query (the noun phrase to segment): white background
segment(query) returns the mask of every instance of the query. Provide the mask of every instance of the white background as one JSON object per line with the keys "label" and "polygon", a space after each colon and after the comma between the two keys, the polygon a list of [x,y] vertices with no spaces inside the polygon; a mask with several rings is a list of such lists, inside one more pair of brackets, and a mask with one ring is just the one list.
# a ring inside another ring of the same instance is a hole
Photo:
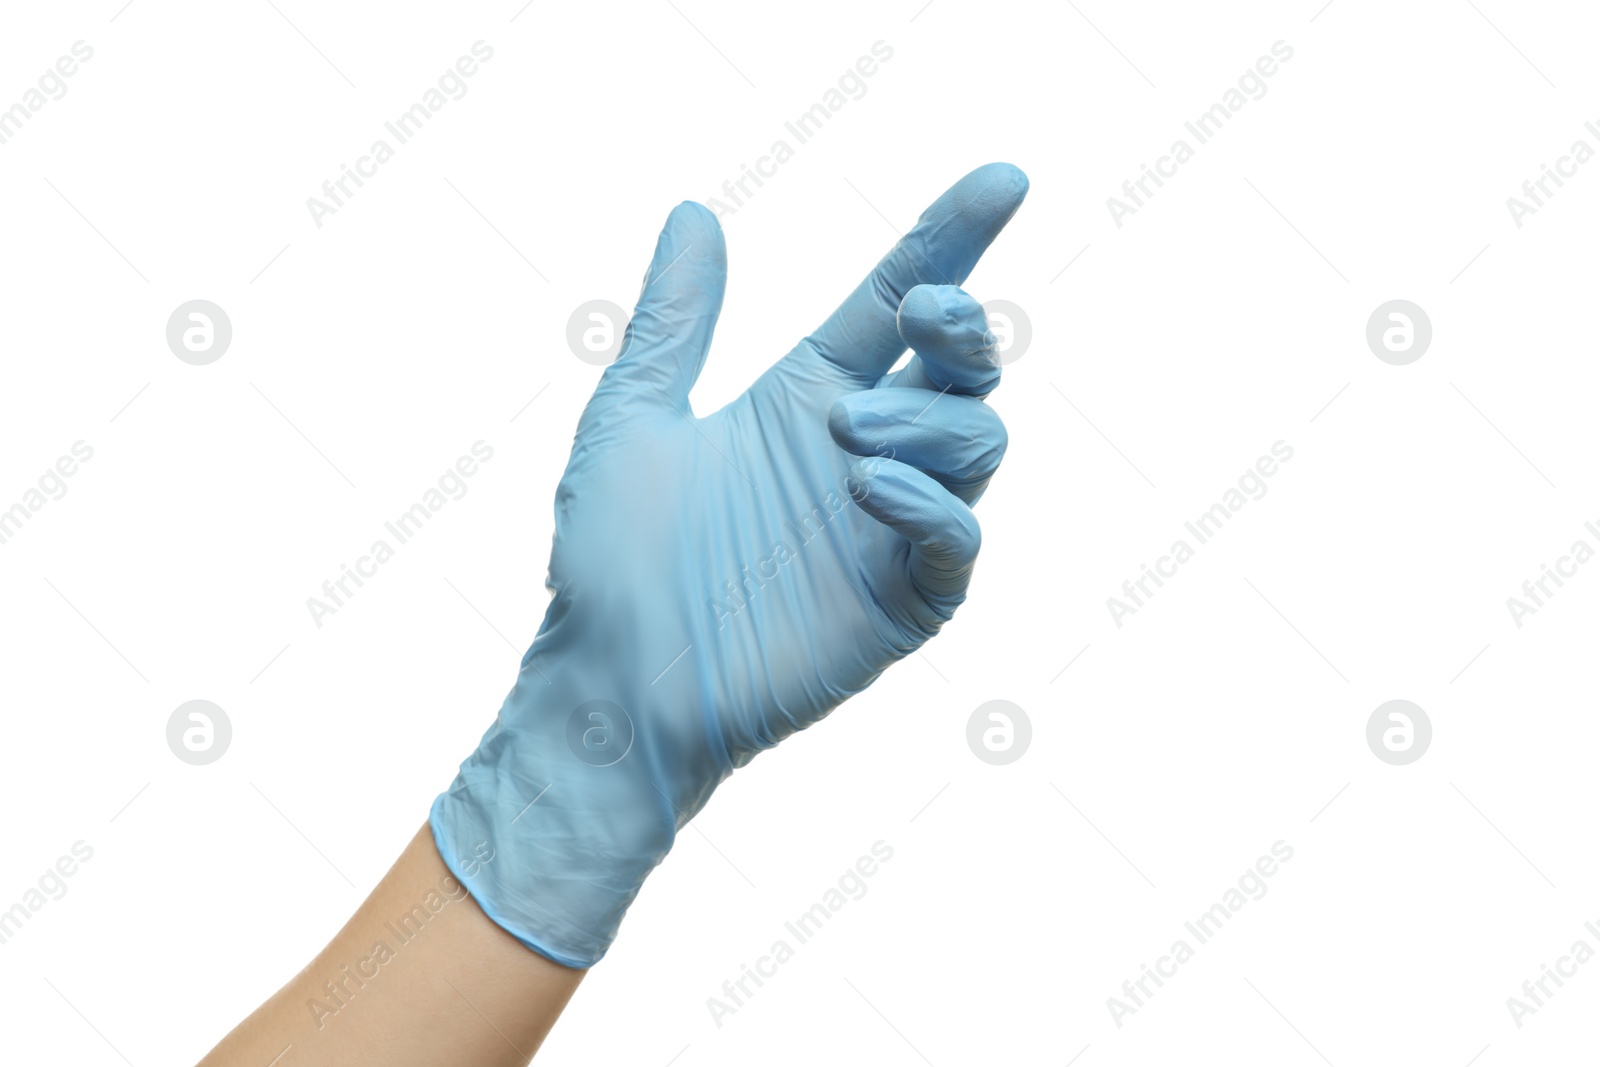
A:
{"label": "white background", "polygon": [[[0,952],[7,1062],[189,1063],[312,957],[392,861],[496,711],[541,615],[552,494],[597,369],[567,351],[566,317],[591,298],[629,305],[668,209],[716,194],[880,39],[894,58],[725,225],[732,274],[717,342],[693,402],[714,411],[815,325],[940,191],[975,165],[1002,158],[1026,169],[1033,190],[967,288],[1026,308],[1034,338],[993,400],[1011,429],[1011,454],[980,509],[986,548],[968,603],[941,636],[845,708],[728,782],[651,881],[541,1054],[548,1063],[1027,1063],[1496,1064],[1571,1062],[1591,1052],[1600,963],[1587,965],[1519,1030],[1505,1003],[1598,920],[1593,658],[1600,565],[1586,568],[1519,629],[1504,603],[1597,520],[1593,252],[1600,164],[1590,164],[1519,230],[1504,203],[1600,118],[1594,14],[1578,4],[1320,2],[1061,6],[1011,0],[755,5],[686,0],[621,5],[200,3],[9,5],[0,39],[0,106],[10,106],[78,39],[95,55],[0,153],[5,376],[0,395],[0,508],[12,505],[79,439],[95,456],[0,552],[4,698],[2,909],[81,839],[94,855]],[[480,438],[496,450],[469,488],[319,630],[304,603]],[[720,1029],[705,1003],[880,838],[895,855],[830,925]],[[1116,628],[1105,604],[1280,439],[1295,457],[1145,608]],[[304,205],[481,38],[495,58],[321,230]],[[1120,230],[1105,204],[1280,39],[1295,52],[1254,99]],[[1295,854],[1226,928],[1119,1029],[1106,1005],[1279,839]],[[1433,320],[1433,346],[1409,367],[1380,363],[1363,338],[1368,314],[1395,297],[1416,301]],[[195,297],[227,309],[235,340],[218,363],[189,367],[165,346],[168,314]],[[192,768],[166,749],[167,716],[196,697],[226,708],[235,737],[220,762]],[[1366,748],[1368,715],[1394,697],[1426,708],[1435,738],[1421,761],[1394,768]],[[1001,697],[1027,709],[1033,746],[1010,767],[982,764],[964,741],[972,709]]]}

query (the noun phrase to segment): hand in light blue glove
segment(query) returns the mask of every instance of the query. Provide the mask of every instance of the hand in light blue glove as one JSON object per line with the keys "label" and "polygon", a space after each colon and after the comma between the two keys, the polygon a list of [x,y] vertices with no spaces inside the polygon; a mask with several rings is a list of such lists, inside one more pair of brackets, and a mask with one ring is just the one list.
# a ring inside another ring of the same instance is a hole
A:
{"label": "hand in light blue glove", "polygon": [[[556,495],[556,530],[547,583],[554,597],[500,715],[430,813],[436,847],[490,917],[524,944],[567,967],[587,967],[602,958],[643,881],[722,780],[758,753],[817,721],[933,636],[964,599],[981,538],[972,511],[1006,449],[1005,427],[982,399],[999,383],[993,338],[980,304],[957,287],[1017,209],[1027,190],[1027,178],[1013,166],[991,163],[948,189],[822,326],[769,369],[738,400],[701,419],[687,401],[707,354],[724,294],[727,255],[719,224],[704,206],[683,203],[668,217],[618,359],[605,372],[579,423],[573,451]],[[887,374],[908,345],[916,353],[905,369]]]}

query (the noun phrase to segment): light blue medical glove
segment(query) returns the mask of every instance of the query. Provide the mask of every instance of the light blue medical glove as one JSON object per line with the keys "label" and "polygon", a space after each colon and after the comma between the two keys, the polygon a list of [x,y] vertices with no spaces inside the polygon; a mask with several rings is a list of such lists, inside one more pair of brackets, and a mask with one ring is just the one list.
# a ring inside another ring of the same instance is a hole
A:
{"label": "light blue medical glove", "polygon": [[[439,854],[491,918],[527,946],[567,967],[587,967],[603,957],[641,884],[721,781],[760,752],[816,722],[934,635],[964,599],[981,538],[971,510],[1006,450],[1001,419],[982,400],[999,382],[993,338],[980,304],[957,287],[1023,201],[1028,181],[1016,167],[992,163],[969,174],[944,194],[820,328],[768,369],[741,398],[705,418],[693,415],[687,398],[705,361],[724,294],[727,254],[718,222],[705,207],[684,202],[668,218],[617,361],[607,368],[582,417],[555,503],[555,538],[546,583],[554,596],[500,715],[430,813]],[[916,353],[905,368],[887,373],[908,346]]]}

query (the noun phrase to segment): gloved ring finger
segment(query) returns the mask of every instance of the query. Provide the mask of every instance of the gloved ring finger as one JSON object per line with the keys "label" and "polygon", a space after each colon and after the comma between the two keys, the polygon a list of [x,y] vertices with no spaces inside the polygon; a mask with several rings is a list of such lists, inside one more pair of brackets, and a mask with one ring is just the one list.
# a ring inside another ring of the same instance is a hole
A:
{"label": "gloved ring finger", "polygon": [[968,396],[922,389],[888,388],[847,394],[834,403],[829,414],[829,431],[838,445],[853,455],[887,457],[923,470],[970,506],[978,500],[1002,460],[1007,446],[1007,433],[998,412],[980,400]]}

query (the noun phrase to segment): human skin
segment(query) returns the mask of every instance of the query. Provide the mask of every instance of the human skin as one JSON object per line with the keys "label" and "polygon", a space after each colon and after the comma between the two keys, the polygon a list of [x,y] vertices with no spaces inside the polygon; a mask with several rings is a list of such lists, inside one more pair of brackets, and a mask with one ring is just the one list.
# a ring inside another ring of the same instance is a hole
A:
{"label": "human skin", "polygon": [[[453,1064],[493,1067],[528,1063],[587,972],[563,967],[524,947],[487,917],[441,862],[428,827],[424,824],[368,898],[316,958],[240,1024],[201,1061],[201,1067],[310,1067],[379,1063],[394,1067]],[[429,898],[446,901],[404,945],[395,936],[394,923]],[[358,967],[381,941],[394,949],[389,962]],[[337,1001],[328,994],[328,982],[344,988]],[[376,976],[359,980],[362,971]]]}

